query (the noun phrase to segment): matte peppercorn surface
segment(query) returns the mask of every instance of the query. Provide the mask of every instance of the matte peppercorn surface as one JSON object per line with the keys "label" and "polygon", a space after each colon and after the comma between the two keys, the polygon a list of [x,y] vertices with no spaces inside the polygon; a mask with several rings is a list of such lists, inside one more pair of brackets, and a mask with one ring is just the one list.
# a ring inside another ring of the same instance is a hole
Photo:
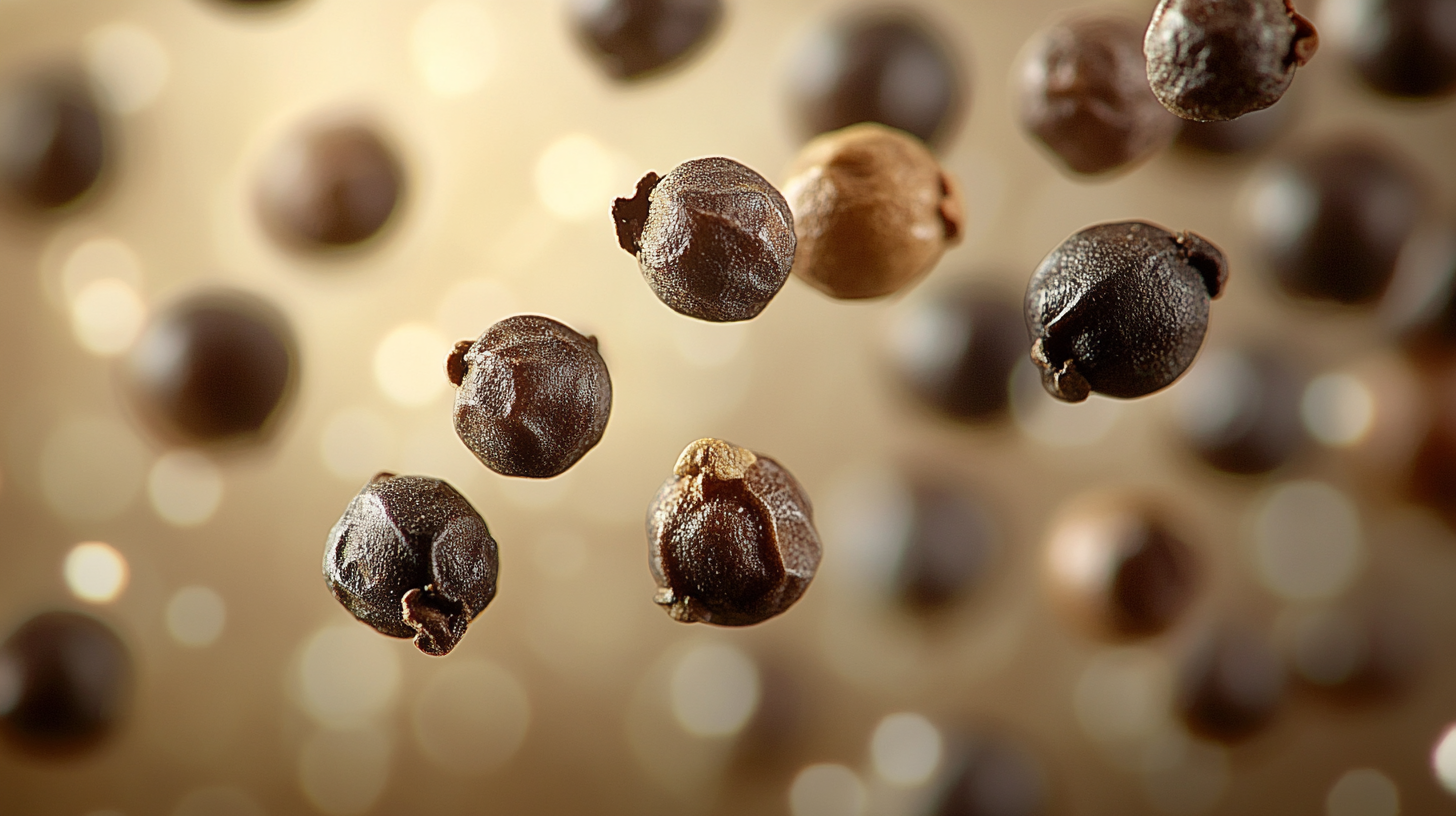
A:
{"label": "matte peppercorn surface", "polygon": [[106,137],[95,101],[81,79],[64,75],[36,75],[0,90],[0,181],[13,197],[39,209],[57,208],[76,200],[95,185],[102,171],[106,152]]}
{"label": "matte peppercorn surface", "polygon": [[1155,95],[1168,110],[1183,118],[1204,121],[1232,119],[1277,103],[1292,81],[1296,68],[1305,65],[1314,55],[1319,39],[1312,24],[1294,10],[1290,0],[1160,0],[1146,32],[1144,43],[1148,80]]}
{"label": "matte peppercorn surface", "polygon": [[125,368],[126,390],[143,417],[164,436],[188,443],[260,440],[274,428],[290,404],[299,376],[297,342],[285,316],[269,303],[253,295],[233,290],[213,290],[195,294],[170,306],[152,321],[131,351]]}
{"label": "matte peppercorn surface", "polygon": [[5,678],[5,694],[0,697],[0,732],[15,749],[41,756],[73,755],[91,749],[112,733],[130,706],[135,675],[129,649],[109,626],[85,614],[56,610],[31,617],[0,645],[0,678]]}
{"label": "matte peppercorn surface", "polygon": [[1338,20],[1342,25],[1331,25],[1331,40],[1350,61],[1359,77],[1372,89],[1384,95],[1405,98],[1437,98],[1456,92],[1456,15],[1450,0],[1327,0],[1321,14]]}
{"label": "matte peppercorn surface", "polygon": [[335,248],[356,245],[378,234],[397,208],[404,189],[404,171],[392,148],[370,127],[354,123],[315,128],[294,134],[274,152],[263,171],[258,192],[258,203],[264,223],[281,243],[304,248]]}
{"label": "matte peppercorn surface", "polygon": [[959,285],[919,302],[895,324],[890,343],[890,358],[895,373],[903,384],[926,405],[951,418],[970,423],[991,422],[1005,417],[1009,408],[1012,374],[1017,364],[1025,358],[1028,339],[1023,309],[1015,299],[988,292],[974,286]]}
{"label": "matte peppercorn surface", "polygon": [[937,36],[935,24],[906,9],[874,9],[838,19],[803,43],[792,65],[789,80],[793,109],[806,138],[862,122],[876,122],[911,133],[936,149],[949,143],[969,102],[963,72],[951,48]]}
{"label": "matte peppercorn surface", "polygon": [[620,246],[635,256],[650,287],[663,302],[681,314],[712,322],[742,321],[755,317],[781,289],[793,265],[796,243],[792,213],[782,194],[760,175],[732,159],[713,157],[686,161],[662,178],[651,171],[639,181],[633,198],[616,198],[612,210]]}
{"label": "matte peppercorn surface", "polygon": [[565,472],[600,441],[608,421],[613,397],[610,376],[593,337],[585,337],[553,319],[534,315],[517,315],[498,322],[474,341],[460,341],[446,362],[447,375],[458,388],[454,409],[454,425],[460,440],[488,467],[501,475],[546,478]]}
{"label": "matte peppercorn surface", "polygon": [[1280,659],[1264,635],[1247,626],[1227,625],[1203,636],[1180,670],[1176,695],[1177,709],[1188,729],[1203,737],[1231,742],[1245,739],[1265,727],[1273,719],[1284,696],[1285,672]]}
{"label": "matte peppercorn surface", "polygon": [[1240,474],[1257,474],[1276,469],[1291,459],[1307,441],[1301,415],[1301,404],[1306,378],[1287,358],[1273,349],[1224,350],[1203,360],[1182,386],[1174,418],[1179,437],[1202,460],[1218,470]]}
{"label": "matte peppercorn surface", "polygon": [[912,515],[908,534],[897,565],[894,582],[898,597],[909,607],[920,612],[930,612],[948,607],[964,598],[986,581],[998,549],[996,534],[987,510],[968,489],[951,481],[921,474],[911,480]]}
{"label": "matte peppercorn surface", "polygon": [[579,39],[608,75],[619,80],[635,80],[673,66],[689,57],[704,44],[721,22],[723,11],[722,0],[573,0],[568,5],[572,26]]}
{"label": "matte peppercorn surface", "polygon": [[832,298],[857,299],[886,296],[912,285],[931,271],[947,247],[960,243],[965,209],[955,182],[920,141],[901,131],[867,122],[819,136],[801,150],[785,188],[798,241],[792,272]]}
{"label": "matte peppercorn surface", "polygon": [[1188,368],[1200,348],[1208,322],[1209,300],[1220,295],[1228,273],[1222,252],[1194,232],[1173,233],[1146,222],[1118,222],[1089,227],[1071,236],[1045,258],[1029,282],[1025,302],[1025,316],[1033,341],[1032,358],[1041,370],[1044,387],[1054,396],[1070,402],[1082,401],[1093,391],[1122,399],[1142,396],[1168,386]]}
{"label": "matte peppercorn surface", "polygon": [[324,579],[333,594],[356,618],[384,634],[413,640],[419,651],[436,656],[449,653],[464,635],[468,625],[495,597],[498,568],[497,545],[481,515],[450,484],[428,477],[380,473],[358,493],[330,533],[323,561]]}
{"label": "matte peppercorn surface", "polygon": [[786,611],[806,591],[821,558],[821,545],[812,521],[812,503],[794,477],[774,460],[716,439],[701,439],[690,444],[679,457],[672,476],[661,486],[648,511],[649,565],[659,588],[655,599],[675,620],[730,626],[754,625]]}
{"label": "matte peppercorn surface", "polygon": [[1099,174],[1147,159],[1171,143],[1181,120],[1168,112],[1150,91],[1142,48],[1143,27],[1134,20],[1119,15],[1081,13],[1059,21],[1035,35],[1022,52],[1018,70],[1021,126],[1047,146],[1073,173]]}
{"label": "matte peppercorn surface", "polygon": [[948,783],[940,792],[930,812],[936,816],[1044,816],[1051,812],[1051,789],[1043,763],[1024,746],[1002,734],[994,733],[974,733],[963,735],[952,735],[947,746]]}

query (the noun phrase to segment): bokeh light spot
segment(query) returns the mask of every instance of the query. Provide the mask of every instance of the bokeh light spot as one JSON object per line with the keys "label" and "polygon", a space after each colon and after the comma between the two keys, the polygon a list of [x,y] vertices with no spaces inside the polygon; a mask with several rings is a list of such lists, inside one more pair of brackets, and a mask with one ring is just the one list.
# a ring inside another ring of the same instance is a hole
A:
{"label": "bokeh light spot", "polygon": [[444,371],[444,364],[453,344],[431,326],[415,323],[398,326],[381,340],[374,355],[374,372],[377,384],[385,396],[400,405],[414,407],[427,405],[445,390],[449,382]]}
{"label": "bokeh light spot", "polygon": [[218,467],[205,455],[196,450],[174,450],[162,456],[153,464],[148,479],[148,494],[153,510],[164,520],[178,527],[193,527],[204,523],[212,517],[220,505],[224,491],[223,476]]}
{"label": "bokeh light spot", "polygon": [[200,648],[213,644],[220,636],[226,624],[226,606],[224,600],[216,591],[204,586],[188,586],[177,591],[169,601],[166,610],[166,626],[171,637],[181,645],[192,648]]}
{"label": "bokeh light spot", "polygon": [[703,737],[731,736],[743,727],[756,709],[760,698],[760,680],[757,667],[751,657],[738,648],[724,644],[710,643],[696,646],[685,652],[673,668],[670,687],[673,714],[681,727],[689,733]]}
{"label": "bokeh light spot", "polygon": [[110,545],[102,542],[86,542],[77,545],[69,552],[64,564],[64,575],[67,586],[78,599],[92,603],[103,604],[112,602],[123,592],[129,582],[129,568],[125,557]]}
{"label": "bokeh light spot", "polygon": [[434,763],[452,772],[463,774],[492,771],[506,764],[516,752],[527,734],[530,718],[529,701],[524,687],[510,672],[494,663],[478,659],[459,659],[440,666],[416,697],[412,715],[415,736],[421,749]]}
{"label": "bokeh light spot", "polygon": [[926,717],[915,713],[903,712],[889,715],[882,719],[874,731],[871,741],[871,759],[877,774],[891,784],[903,787],[920,786],[930,780],[940,765],[943,751],[943,741],[939,730]]}

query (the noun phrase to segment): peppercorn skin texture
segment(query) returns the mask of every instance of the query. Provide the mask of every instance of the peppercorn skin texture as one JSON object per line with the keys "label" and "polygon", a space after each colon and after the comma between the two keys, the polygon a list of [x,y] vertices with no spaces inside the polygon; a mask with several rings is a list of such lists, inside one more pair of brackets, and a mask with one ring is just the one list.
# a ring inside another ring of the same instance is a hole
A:
{"label": "peppercorn skin texture", "polygon": [[1020,121],[1023,129],[1043,143],[1073,173],[1088,175],[1105,173],[1145,160],[1167,146],[1176,134],[1181,120],[1168,112],[1150,91],[1141,47],[1143,30],[1139,24],[1118,14],[1080,14],[1063,19],[1039,33],[1029,42],[1019,60]]}
{"label": "peppercorn skin texture", "polygon": [[1183,118],[1199,121],[1229,120],[1276,103],[1289,87],[1297,67],[1303,66],[1314,56],[1319,38],[1312,24],[1295,11],[1290,0],[1160,0],[1145,34],[1144,45],[1149,83],[1155,95],[1168,110]]}
{"label": "peppercorn skin texture", "polygon": [[1223,253],[1195,232],[1173,233],[1155,225],[1135,221],[1096,225],[1074,234],[1048,255],[1030,280],[1024,304],[1027,323],[1033,342],[1031,357],[1041,371],[1043,384],[1051,395],[1069,402],[1083,401],[1093,391],[1125,400],[1146,395],[1168,386],[1188,368],[1200,348],[1207,326],[1210,299],[1220,296],[1228,272]]}
{"label": "peppercorn skin texture", "polygon": [[688,59],[703,46],[720,24],[723,16],[722,0],[572,0],[567,7],[572,27],[580,42],[608,76],[620,81],[635,81],[671,68]]}
{"label": "peppercorn skin texture", "polygon": [[885,296],[907,288],[931,271],[947,247],[959,243],[963,229],[964,206],[952,177],[940,167],[933,154],[914,136],[877,124],[863,123],[817,137],[802,149],[785,189],[798,242],[792,272],[829,296],[842,299],[861,299]]}
{"label": "peppercorn skin texture", "polygon": [[796,243],[792,213],[783,196],[759,174],[732,159],[713,157],[687,161],[661,178],[651,171],[639,181],[633,198],[617,198],[612,209],[620,246],[635,257],[650,288],[666,304],[681,314],[712,322],[742,321],[755,317],[781,289],[793,265]]}
{"label": "peppercorn skin texture", "polygon": [[659,588],[654,600],[676,620],[730,626],[754,625],[782,613],[800,598],[812,579],[821,557],[821,544],[813,524],[811,502],[794,477],[774,460],[716,439],[701,439],[689,445],[678,459],[673,475],[663,484],[648,510],[649,567]]}
{"label": "peppercorn skin texture", "polygon": [[386,635],[412,639],[421,652],[437,656],[449,653],[464,635],[468,625],[495,596],[498,571],[498,548],[484,520],[466,499],[445,482],[427,477],[381,473],[362,489],[330,532],[323,562],[324,580],[338,601],[358,619]]}
{"label": "peppercorn skin texture", "polygon": [[0,714],[0,734],[13,748],[35,757],[69,758],[95,749],[114,732],[129,710],[135,685],[134,668],[128,647],[110,626],[88,615],[67,611],[50,611],[29,618],[0,645],[0,676],[14,680],[14,691]]}
{"label": "peppercorn skin texture", "polygon": [[454,409],[454,425],[459,439],[488,467],[501,475],[547,479],[569,469],[602,439],[612,405],[612,387],[608,370],[598,351],[596,338],[583,336],[560,322],[538,315],[517,315],[498,322],[474,341],[460,341],[446,362],[447,375],[458,388]]}

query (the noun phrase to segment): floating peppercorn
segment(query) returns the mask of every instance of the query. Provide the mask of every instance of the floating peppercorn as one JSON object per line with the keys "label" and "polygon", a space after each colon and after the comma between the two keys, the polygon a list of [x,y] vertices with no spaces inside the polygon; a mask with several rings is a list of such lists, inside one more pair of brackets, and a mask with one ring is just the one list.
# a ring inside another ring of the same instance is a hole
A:
{"label": "floating peppercorn", "polygon": [[701,47],[721,22],[723,9],[721,0],[573,0],[568,6],[572,27],[581,43],[610,77],[625,81],[636,80],[673,66],[685,60]]}
{"label": "floating peppercorn", "polygon": [[497,546],[483,518],[452,486],[435,478],[379,473],[358,493],[330,533],[322,565],[325,580],[333,595],[357,618],[385,635],[413,639],[417,648],[428,655],[443,655],[451,651],[465,634],[468,624],[494,599],[498,569]]}
{"label": "floating peppercorn", "polygon": [[986,507],[966,488],[947,478],[939,478],[929,473],[921,473],[910,479],[912,513],[908,533],[895,571],[895,588],[899,599],[913,611],[928,613],[947,608],[964,598],[985,582],[997,554],[998,544],[994,526]]}
{"label": "floating peppercorn", "polygon": [[404,188],[404,171],[392,150],[372,127],[361,124],[341,124],[319,127],[293,135],[275,151],[260,180],[257,199],[263,222],[281,243],[306,249],[339,248],[358,244],[378,234],[396,210]]}
{"label": "floating peppercorn", "polygon": [[649,563],[659,589],[654,600],[676,620],[730,626],[754,625],[782,613],[800,598],[813,577],[821,556],[821,544],[812,523],[812,503],[794,477],[774,460],[716,439],[699,439],[688,446],[680,456],[670,477],[655,496],[648,513]]}
{"label": "floating peppercorn", "polygon": [[732,159],[716,157],[686,161],[662,178],[651,171],[639,181],[633,198],[616,198],[612,210],[620,246],[635,256],[650,287],[663,302],[681,314],[713,322],[741,321],[756,317],[782,287],[793,265],[796,243],[792,213],[783,196],[759,174]]}
{"label": "floating peppercorn", "polygon": [[874,298],[897,292],[919,280],[933,268],[947,247],[960,242],[965,210],[955,183],[921,142],[906,133],[877,124],[863,123],[817,137],[801,150],[785,189],[798,242],[792,272],[830,297],[845,299]]}
{"label": "floating peppercorn", "polygon": [[56,610],[32,617],[0,645],[0,733],[18,750],[41,756],[69,756],[95,747],[114,731],[130,704],[134,682],[132,661],[126,646],[109,626],[87,615]]}
{"label": "floating peppercorn", "polygon": [[1065,18],[1036,34],[1022,52],[1018,70],[1021,127],[1046,145],[1073,173],[1102,174],[1146,159],[1170,144],[1182,120],[1166,111],[1149,89],[1142,47],[1143,27],[1133,20],[1117,14],[1082,14]]}
{"label": "floating peppercorn", "polygon": [[459,341],[445,364],[448,377],[457,388],[453,421],[460,440],[489,468],[503,475],[546,479],[566,471],[601,440],[611,411],[612,389],[608,370],[598,351],[596,337],[585,337],[553,319],[534,315],[516,315],[495,324],[474,341]]}
{"label": "floating peppercorn", "polygon": [[1159,101],[1170,111],[1184,118],[1200,121],[1229,120],[1276,103],[1290,85],[1296,68],[1307,64],[1318,48],[1318,36],[1312,24],[1294,10],[1291,0],[1159,0],[1144,38],[1148,80]]}
{"label": "floating peppercorn", "polygon": [[212,290],[194,294],[170,306],[153,320],[132,349],[125,370],[128,392],[139,411],[162,435],[192,444],[231,441],[257,441],[267,436],[289,404],[298,378],[298,348],[285,316],[262,298],[235,290]]}
{"label": "floating peppercorn", "polygon": [[1189,729],[1202,736],[1230,742],[1247,738],[1265,726],[1272,719],[1283,696],[1286,675],[1282,663],[1265,637],[1243,626],[1228,625],[1206,635],[1187,660],[1179,677],[1177,695],[1178,710]]}
{"label": "floating peppercorn", "polygon": [[74,202],[94,186],[102,171],[106,153],[106,138],[95,101],[82,80],[63,74],[44,74],[13,85],[0,92],[0,182],[12,196],[36,208],[49,210]]}
{"label": "floating peppercorn", "polygon": [[1051,809],[1051,793],[1046,772],[1041,761],[1019,741],[998,733],[983,732],[952,736],[948,753],[949,779],[929,813],[935,816],[1045,816]]}
{"label": "floating peppercorn", "polygon": [[1082,401],[1093,391],[1120,398],[1140,397],[1168,386],[1187,369],[1200,348],[1207,324],[1210,298],[1219,297],[1228,274],[1223,253],[1195,232],[1173,233],[1146,222],[1118,222],[1089,227],[1071,236],[1045,258],[1029,283],[1025,301],[1026,320],[1033,339],[1032,358],[1041,371],[1044,386],[1054,397],[1071,402]]}
{"label": "floating peppercorn", "polygon": [[1443,97],[1456,91],[1456,25],[1452,24],[1452,7],[1449,0],[1328,0],[1320,10],[1322,17],[1335,21],[1328,25],[1331,43],[1347,57],[1359,76],[1371,89],[1388,96],[1417,99]]}
{"label": "floating peppercorn", "polygon": [[974,286],[960,285],[919,302],[894,325],[889,345],[892,364],[901,382],[924,403],[951,418],[970,423],[990,422],[1003,418],[1009,409],[1012,372],[1026,354],[1027,330],[1021,307],[1016,301]]}
{"label": "floating peppercorn", "polygon": [[1240,474],[1266,473],[1286,463],[1307,441],[1301,416],[1301,401],[1306,379],[1284,355],[1265,348],[1225,350],[1209,354],[1179,387],[1173,418],[1180,437],[1203,461],[1220,470]]}

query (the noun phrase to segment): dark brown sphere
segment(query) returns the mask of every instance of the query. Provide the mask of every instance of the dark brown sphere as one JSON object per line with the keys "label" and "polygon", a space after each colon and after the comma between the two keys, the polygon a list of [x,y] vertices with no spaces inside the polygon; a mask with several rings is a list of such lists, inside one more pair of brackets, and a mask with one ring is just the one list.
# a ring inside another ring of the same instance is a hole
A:
{"label": "dark brown sphere", "polygon": [[11,197],[37,209],[53,209],[76,201],[95,185],[103,169],[107,152],[106,134],[95,100],[80,78],[64,74],[39,74],[0,89],[0,184]]}
{"label": "dark brown sphere", "polygon": [[1347,0],[1342,10],[1348,17],[1347,30],[1333,32],[1336,43],[1349,60],[1359,77],[1373,90],[1383,95],[1413,99],[1440,98],[1456,92],[1456,14],[1450,0]]}
{"label": "dark brown sphere", "polygon": [[1000,548],[996,527],[988,507],[971,489],[950,478],[939,478],[929,473],[920,473],[909,480],[912,509],[909,528],[896,565],[893,585],[896,595],[905,606],[916,612],[931,613],[948,608],[971,595],[988,580]]}
{"label": "dark brown sphere", "polygon": [[1176,706],[1186,726],[1195,733],[1208,738],[1231,742],[1248,738],[1266,726],[1273,718],[1283,697],[1285,685],[1285,668],[1265,635],[1244,626],[1229,625],[1206,634],[1186,660],[1179,676]]}
{"label": "dark brown sphere", "polygon": [[990,731],[953,736],[948,751],[948,783],[939,794],[928,812],[934,816],[1045,816],[1052,811],[1052,794],[1047,772],[1041,760],[1017,740]]}
{"label": "dark brown sphere", "polygon": [[999,421],[1008,415],[1012,373],[1025,356],[1029,340],[1022,310],[1014,298],[1006,298],[973,285],[952,286],[915,304],[893,326],[888,345],[891,365],[899,381],[925,405],[952,419],[969,423],[985,423]]}
{"label": "dark brown sphere", "polygon": [[124,369],[126,390],[142,417],[164,437],[191,444],[260,440],[268,435],[289,407],[299,376],[299,350],[287,319],[276,307],[259,297],[236,290],[211,290],[192,294],[156,315],[131,351]]}
{"label": "dark brown sphere", "polygon": [[35,756],[51,757],[75,755],[94,748],[114,732],[130,706],[134,684],[134,666],[127,646],[109,626],[90,616],[66,611],[53,611],[30,618],[0,646],[0,734],[16,749]]}
{"label": "dark brown sphere", "polygon": [[372,128],[359,123],[317,127],[291,135],[269,158],[260,178],[257,199],[263,223],[280,242],[295,247],[310,249],[342,248],[362,243],[380,233],[397,209],[405,189],[404,170],[392,147]]}
{"label": "dark brown sphere", "polygon": [[1301,402],[1307,377],[1283,354],[1269,347],[1209,351],[1179,387],[1174,402],[1173,420],[1178,437],[1197,456],[1215,469],[1238,474],[1258,474],[1274,470],[1289,461],[1308,441],[1301,414]]}
{"label": "dark brown sphere", "polygon": [[670,68],[690,58],[713,34],[723,18],[722,0],[572,0],[567,6],[571,25],[580,42],[608,76],[623,81],[636,80]]}

